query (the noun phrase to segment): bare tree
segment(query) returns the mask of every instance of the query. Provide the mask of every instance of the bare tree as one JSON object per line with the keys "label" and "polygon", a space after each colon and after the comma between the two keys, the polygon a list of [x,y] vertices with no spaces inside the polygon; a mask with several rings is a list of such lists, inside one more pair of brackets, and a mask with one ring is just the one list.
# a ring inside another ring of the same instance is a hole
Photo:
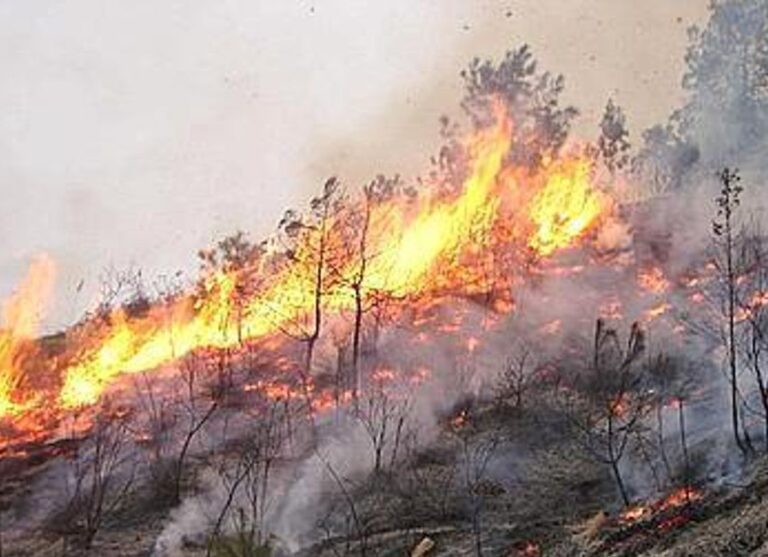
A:
{"label": "bare tree", "polygon": [[408,436],[405,446],[406,454],[405,465],[401,473],[400,478],[404,485],[408,501],[413,512],[427,520],[437,519],[444,522],[452,518],[456,496],[457,479],[459,475],[457,471],[458,464],[449,449],[440,446],[425,449],[415,442],[415,436]]}
{"label": "bare tree", "polygon": [[685,398],[681,395],[677,400],[677,405],[679,424],[680,444],[683,457],[683,464],[684,468],[683,475],[683,484],[685,488],[687,503],[690,503],[689,487],[692,480],[691,462],[688,445],[685,417]]}
{"label": "bare tree", "polygon": [[103,318],[108,318],[112,311],[117,308],[122,308],[129,317],[141,315],[149,309],[151,301],[148,294],[141,269],[131,266],[123,270],[110,266],[101,273],[99,282],[100,288],[99,304],[96,311],[97,315]]}
{"label": "bare tree", "polygon": [[577,378],[578,391],[569,392],[571,400],[567,400],[569,416],[589,454],[597,461],[609,467],[624,504],[630,504],[630,496],[621,472],[621,464],[630,442],[637,434],[648,408],[648,391],[643,383],[642,367],[638,364],[645,347],[644,335],[637,323],[633,324],[626,346],[622,344],[616,331],[605,326],[603,320],[597,320],[593,341],[591,361],[585,372]]}
{"label": "bare tree", "polygon": [[536,374],[538,370],[531,349],[526,345],[520,345],[507,359],[501,373],[498,384],[498,396],[505,401],[511,399],[515,409],[522,410],[524,406],[527,392],[534,386]]}
{"label": "bare tree", "polygon": [[280,238],[283,244],[282,257],[286,263],[284,270],[290,278],[303,286],[298,300],[285,300],[290,307],[281,309],[287,324],[278,326],[284,334],[305,344],[306,348],[304,360],[300,373],[309,416],[314,420],[311,392],[311,380],[314,352],[322,331],[326,297],[333,288],[334,277],[329,270],[340,266],[334,261],[340,251],[337,216],[343,207],[344,197],[340,184],[334,176],[325,182],[322,194],[311,200],[309,215],[303,215],[291,210],[286,212],[279,224]]}
{"label": "bare tree", "polygon": [[482,535],[483,531],[483,513],[485,504],[484,485],[487,479],[488,466],[502,439],[501,429],[496,428],[480,431],[476,428],[472,419],[467,415],[463,415],[461,420],[453,420],[450,430],[459,442],[460,448],[459,466],[462,479],[462,485],[468,500],[470,517],[476,556],[481,557],[483,553]]}
{"label": "bare tree", "polygon": [[[368,530],[361,512],[358,506],[354,492],[358,486],[338,472],[326,455],[317,450],[316,455],[338,489],[345,507],[348,514],[347,531],[345,537],[345,554],[349,554],[351,548],[350,543],[353,537],[358,541],[360,557],[365,557],[368,552]],[[327,538],[331,538],[331,531],[328,526],[324,526]],[[329,508],[329,519],[336,509],[332,504]]]}
{"label": "bare tree", "polygon": [[[182,442],[175,461],[175,468],[173,476],[173,500],[178,503],[181,498],[185,462],[192,445],[194,439],[215,414],[220,407],[221,391],[216,389],[207,393],[201,383],[199,375],[211,364],[204,356],[191,355],[182,362],[179,373],[183,388],[183,394],[179,400],[180,414],[179,421],[183,423],[182,436]],[[222,361],[223,353],[218,361]]]}
{"label": "bare tree", "polygon": [[735,213],[739,205],[742,189],[738,170],[725,167],[718,175],[721,185],[720,194],[716,197],[717,213],[712,225],[713,239],[716,254],[715,261],[720,282],[724,287],[725,303],[722,309],[725,322],[725,347],[727,351],[730,389],[732,431],[736,444],[742,452],[746,452],[748,447],[740,432],[740,414],[736,336],[738,301],[738,272],[735,259],[738,242]]}
{"label": "bare tree", "polygon": [[66,487],[66,502],[53,527],[64,531],[66,544],[72,542],[80,548],[90,549],[107,516],[126,498],[133,483],[134,467],[127,445],[128,435],[128,415],[113,411],[107,402],[102,404],[87,440],[80,445],[68,459],[68,481]]}
{"label": "bare tree", "polygon": [[353,292],[354,308],[352,339],[352,396],[356,405],[361,385],[361,344],[363,337],[363,318],[373,307],[382,303],[383,297],[371,286],[368,274],[372,263],[378,254],[372,251],[370,244],[372,211],[399,192],[400,184],[399,176],[390,179],[380,175],[363,188],[363,197],[359,208],[348,213],[347,229],[353,231],[353,237],[350,246],[351,253],[343,259],[353,262],[348,271],[341,269],[343,283],[348,285]]}
{"label": "bare tree", "polygon": [[391,466],[397,461],[403,440],[404,430],[410,409],[410,399],[402,392],[389,392],[383,382],[377,381],[365,395],[355,413],[356,418],[363,427],[370,441],[373,454],[373,472],[375,476],[383,472],[386,466]]}
{"label": "bare tree", "polygon": [[[738,314],[748,324],[737,342],[741,348],[741,352],[752,373],[757,389],[757,397],[759,401],[759,409],[757,413],[762,414],[766,451],[768,451],[768,378],[765,374],[764,361],[768,352],[768,289],[768,261],[764,236],[758,223],[754,221],[743,235],[744,247],[741,251],[747,262],[742,278],[742,286],[739,290]],[[750,397],[745,402],[746,410],[752,410]]]}
{"label": "bare tree", "polygon": [[310,200],[310,215],[303,216],[293,211],[288,211],[280,222],[279,227],[287,239],[286,255],[293,264],[294,271],[308,278],[308,284],[311,290],[311,308],[307,315],[301,315],[307,322],[295,323],[299,332],[286,332],[305,343],[306,347],[304,373],[311,373],[314,350],[322,332],[323,310],[324,298],[330,288],[329,279],[329,268],[333,267],[332,250],[339,247],[332,245],[333,218],[342,206],[342,193],[339,181],[334,177],[330,177],[325,183],[322,194]]}
{"label": "bare tree", "polygon": [[[207,548],[207,557],[211,556],[214,550],[224,551],[229,554],[253,557],[263,554],[263,549],[269,545],[269,536],[264,523],[269,502],[270,478],[286,437],[284,427],[286,420],[283,414],[286,408],[280,400],[271,400],[266,397],[252,409],[254,427],[243,438],[235,440],[232,448],[235,458],[223,458],[216,470],[225,489],[225,499],[215,519]],[[228,523],[235,535],[227,537],[224,531]]]}
{"label": "bare tree", "polygon": [[[227,294],[232,302],[234,315],[228,316],[234,323],[238,344],[242,344],[244,340],[243,324],[248,303],[256,293],[262,284],[262,267],[266,254],[266,249],[264,243],[254,243],[249,240],[244,232],[238,231],[216,243],[212,248],[200,250],[198,254],[200,265],[201,277],[198,283],[198,293],[203,297],[210,297],[217,293],[209,291],[211,287],[216,287],[218,283],[209,281],[210,277],[218,272],[226,274],[232,281],[232,292]],[[225,331],[229,329],[228,324],[221,324]]]}
{"label": "bare tree", "polygon": [[174,474],[173,449],[178,421],[177,407],[174,398],[163,393],[161,382],[151,373],[142,373],[134,378],[134,388],[137,407],[139,411],[130,426],[138,447],[142,449],[154,492],[159,497],[173,503],[177,502],[173,496]]}
{"label": "bare tree", "polygon": [[161,308],[167,330],[172,357],[175,358],[177,355],[175,340],[175,322],[176,316],[175,312],[176,304],[184,293],[184,285],[182,279],[183,274],[180,270],[171,275],[159,275],[153,282],[154,290],[155,294],[153,302],[154,307]]}
{"label": "bare tree", "polygon": [[677,397],[681,394],[679,388],[681,377],[679,362],[665,354],[658,354],[648,358],[647,363],[650,387],[653,392],[652,404],[655,410],[655,439],[656,448],[667,478],[672,478],[672,469],[667,449],[666,434],[664,415],[664,410],[676,401]]}

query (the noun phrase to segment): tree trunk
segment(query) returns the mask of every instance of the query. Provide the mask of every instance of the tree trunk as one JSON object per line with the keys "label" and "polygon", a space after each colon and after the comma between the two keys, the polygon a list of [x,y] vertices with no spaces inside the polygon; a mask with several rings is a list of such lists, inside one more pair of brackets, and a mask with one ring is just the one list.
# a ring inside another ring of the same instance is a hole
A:
{"label": "tree trunk", "polygon": [[660,455],[668,480],[671,478],[672,474],[671,467],[666,450],[666,446],[664,438],[663,406],[660,404],[656,406],[657,422],[657,437],[659,445]]}
{"label": "tree trunk", "polygon": [[678,409],[681,447],[684,459],[684,484],[686,496],[686,504],[690,504],[690,486],[691,482],[690,465],[690,461],[686,436],[686,432],[684,406],[684,401],[681,397],[679,401]]}
{"label": "tree trunk", "polygon": [[746,453],[746,448],[739,434],[739,416],[737,374],[737,358],[735,340],[736,302],[736,279],[733,264],[733,239],[731,222],[730,197],[728,201],[729,205],[725,209],[726,264],[728,299],[728,349],[731,403],[731,417],[734,439],[741,452]]}
{"label": "tree trunk", "polygon": [[615,446],[616,441],[613,423],[613,408],[608,408],[609,413],[607,420],[608,429],[607,433],[608,437],[607,441],[608,445],[608,459],[618,488],[624,504],[626,507],[631,503],[619,468],[619,461],[621,457],[617,452]]}
{"label": "tree trunk", "polygon": [[757,383],[764,415],[764,438],[766,452],[768,452],[768,387],[765,381],[760,364],[760,341],[759,337],[760,333],[758,324],[753,322],[752,341],[752,349],[753,369],[755,373]]}
{"label": "tree trunk", "polygon": [[353,372],[352,385],[352,397],[356,407],[357,407],[360,384],[360,346],[363,314],[362,299],[361,284],[358,283],[354,285],[355,305],[355,313],[353,335],[352,372]]}

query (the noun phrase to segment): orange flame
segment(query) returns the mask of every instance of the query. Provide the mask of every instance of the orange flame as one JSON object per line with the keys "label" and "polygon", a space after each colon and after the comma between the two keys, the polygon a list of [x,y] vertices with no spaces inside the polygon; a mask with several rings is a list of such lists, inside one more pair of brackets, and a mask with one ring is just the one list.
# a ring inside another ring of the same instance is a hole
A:
{"label": "orange flame", "polygon": [[41,255],[34,259],[25,277],[15,293],[2,304],[2,327],[0,331],[0,417],[18,414],[31,405],[34,401],[22,399],[18,390],[23,378],[22,364],[29,351],[28,341],[37,334],[40,321],[52,292],[55,269],[53,261],[48,255]]}
{"label": "orange flame", "polygon": [[533,199],[530,208],[530,217],[536,226],[536,230],[528,244],[542,255],[549,255],[558,249],[567,247],[591,225],[603,211],[605,202],[596,190],[592,187],[589,175],[591,167],[587,159],[574,161],[560,161],[548,167],[543,177],[543,186]]}
{"label": "orange flame", "polygon": [[638,273],[637,280],[639,286],[649,292],[656,294],[661,294],[665,292],[670,288],[670,284],[661,269],[657,267],[652,267],[647,269],[644,269]]}
{"label": "orange flame", "polygon": [[626,509],[621,513],[620,518],[623,522],[630,523],[640,521],[659,513],[664,513],[671,510],[680,508],[703,499],[703,493],[695,488],[688,486],[684,486],[676,489],[664,497],[651,504],[639,505],[633,506]]}
{"label": "orange flame", "polygon": [[[468,160],[466,179],[455,194],[426,189],[416,197],[404,194],[370,205],[368,250],[371,255],[360,289],[365,297],[374,293],[400,300],[427,300],[444,294],[469,295],[487,292],[487,269],[495,266],[484,264],[494,246],[518,246],[542,258],[568,246],[595,227],[601,215],[610,209],[609,202],[590,182],[590,161],[577,156],[546,162],[538,171],[516,168],[507,161],[514,125],[501,108],[496,108],[496,123],[470,136],[463,146]],[[304,229],[294,259],[263,263],[264,283],[244,297],[238,289],[238,271],[218,272],[207,277],[204,295],[185,294],[169,304],[154,306],[139,317],[117,308],[97,335],[81,347],[82,356],[65,370],[57,404],[66,409],[95,403],[107,387],[119,376],[158,368],[200,348],[237,348],[242,342],[258,340],[295,326],[312,314],[316,276],[311,268],[296,261],[311,260],[320,233],[327,233],[326,246],[348,255],[334,263],[336,277],[354,276],[360,267],[359,259],[345,251],[351,233],[344,231],[343,218],[360,210],[364,201],[351,201],[332,218],[326,230]],[[327,314],[342,314],[355,308],[348,282],[328,277],[323,284],[322,308]],[[513,308],[510,299],[497,299],[492,304],[505,313]]]}

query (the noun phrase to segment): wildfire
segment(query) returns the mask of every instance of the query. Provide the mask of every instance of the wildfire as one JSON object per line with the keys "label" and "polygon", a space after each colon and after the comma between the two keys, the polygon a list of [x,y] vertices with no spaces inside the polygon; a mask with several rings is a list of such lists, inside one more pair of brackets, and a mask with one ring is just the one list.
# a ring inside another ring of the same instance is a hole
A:
{"label": "wildfire", "polygon": [[669,290],[670,284],[664,275],[663,271],[657,267],[647,268],[638,273],[637,281],[640,287],[649,292],[656,294],[661,294]]}
{"label": "wildfire", "polygon": [[611,415],[615,417],[620,418],[624,417],[627,413],[630,407],[631,402],[628,395],[624,393],[611,402],[609,407],[609,411]]}
{"label": "wildfire", "polygon": [[680,507],[699,500],[703,498],[703,494],[699,491],[691,487],[683,487],[676,490],[671,493],[657,504],[657,511],[662,512],[671,509]]}
{"label": "wildfire", "polygon": [[562,320],[556,319],[540,327],[541,332],[547,335],[553,335],[557,333],[561,330],[562,326]]}
{"label": "wildfire", "polygon": [[476,337],[469,337],[466,342],[466,345],[467,351],[471,353],[475,351],[478,346],[479,346],[480,342]]}
{"label": "wildfire", "polygon": [[23,362],[30,354],[29,342],[37,333],[42,314],[51,295],[55,273],[55,267],[51,258],[46,255],[41,255],[33,261],[26,276],[15,293],[2,306],[2,326],[0,330],[0,417],[19,414],[37,401],[30,398],[28,393],[18,392],[23,379]]}
{"label": "wildfire", "polygon": [[453,429],[458,430],[462,428],[469,423],[469,414],[467,410],[463,409],[456,415],[450,419],[450,424]]}
{"label": "wildfire", "polygon": [[[632,523],[647,519],[653,516],[666,513],[670,511],[684,507],[703,498],[702,492],[690,486],[684,486],[673,491],[665,497],[650,504],[633,506],[623,511],[620,516],[620,520],[624,523]],[[669,517],[660,524],[660,529],[665,529],[665,524],[676,524],[680,523],[680,517]]]}
{"label": "wildfire", "polygon": [[652,321],[657,318],[667,313],[671,308],[671,304],[664,302],[662,302],[657,304],[645,312],[644,317],[645,321]]}
{"label": "wildfire", "polygon": [[536,230],[528,244],[542,255],[548,255],[558,249],[567,247],[592,224],[602,211],[605,204],[591,184],[589,163],[584,160],[557,162],[549,167],[542,178],[542,187],[534,197],[530,206],[530,217],[536,225]]}
{"label": "wildfire", "polygon": [[754,318],[755,315],[768,304],[768,293],[762,291],[758,291],[753,294],[747,302],[737,309],[735,317],[738,322],[739,322]]}
{"label": "wildfire", "polygon": [[599,308],[599,313],[602,318],[608,320],[620,320],[623,318],[621,301],[615,298],[604,301]]}
{"label": "wildfire", "polygon": [[542,554],[542,550],[538,543],[530,540],[525,540],[514,545],[510,554],[510,557],[540,557]]}
{"label": "wildfire", "polygon": [[[368,259],[359,289],[363,297],[375,295],[423,303],[443,295],[468,296],[488,292],[488,268],[492,268],[494,247],[511,246],[544,257],[571,245],[597,225],[601,216],[611,209],[608,199],[594,188],[590,179],[590,162],[585,158],[569,156],[546,162],[537,170],[517,168],[507,161],[514,124],[500,107],[496,109],[496,123],[471,135],[463,145],[469,162],[466,179],[458,190],[448,193],[430,187],[415,196],[403,193],[369,206],[367,252],[376,256]],[[238,287],[239,271],[215,272],[206,278],[203,294],[189,292],[166,304],[157,304],[138,317],[118,308],[74,351],[81,355],[63,371],[61,389],[49,398],[65,410],[95,403],[105,389],[120,376],[160,368],[198,349],[236,349],[245,343],[265,339],[310,321],[314,307],[315,268],[300,261],[311,261],[321,233],[326,246],[335,252],[334,275],[323,277],[322,310],[338,316],[353,310],[355,301],[346,277],[356,276],[361,270],[360,258],[349,249],[350,233],[344,219],[363,210],[364,201],[352,199],[322,227],[305,227],[291,258],[269,257],[253,263],[263,281],[244,296]],[[22,411],[12,396],[20,375],[10,363],[16,358],[15,341],[5,340],[2,346],[3,368],[0,385],[0,414]],[[7,324],[9,340],[34,334],[28,325],[29,315]],[[30,269],[33,284],[52,274],[49,260]],[[510,295],[494,298],[493,308],[505,314],[514,308]],[[479,341],[469,338],[466,349],[473,352]],[[24,290],[24,296],[41,289],[39,285]],[[510,286],[505,274],[498,283]],[[24,397],[32,405],[34,396]]]}

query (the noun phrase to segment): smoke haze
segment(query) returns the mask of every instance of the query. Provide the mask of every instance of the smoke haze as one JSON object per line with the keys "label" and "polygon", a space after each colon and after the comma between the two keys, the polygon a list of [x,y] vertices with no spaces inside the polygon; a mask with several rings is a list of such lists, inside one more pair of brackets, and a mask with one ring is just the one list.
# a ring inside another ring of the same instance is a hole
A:
{"label": "smoke haze", "polygon": [[48,321],[53,328],[74,320],[95,299],[99,275],[106,266],[139,265],[150,276],[182,270],[193,273],[195,250],[240,227],[257,237],[270,232],[284,208],[301,206],[326,175],[338,174],[349,184],[359,184],[378,172],[415,176],[438,146],[437,117],[455,110],[460,93],[458,73],[473,56],[492,57],[527,41],[543,67],[567,76],[565,99],[583,111],[576,130],[592,138],[604,103],[610,95],[624,105],[635,131],[663,119],[680,98],[679,78],[688,25],[704,20],[706,0],[682,3],[590,0],[566,4],[554,1],[380,3],[322,2],[128,3],[76,0],[69,2],[5,2],[0,5],[3,74],[0,95],[5,110],[0,115],[0,180],[3,193],[0,217],[0,298],[10,293],[34,253],[47,250],[59,263],[58,301]]}

